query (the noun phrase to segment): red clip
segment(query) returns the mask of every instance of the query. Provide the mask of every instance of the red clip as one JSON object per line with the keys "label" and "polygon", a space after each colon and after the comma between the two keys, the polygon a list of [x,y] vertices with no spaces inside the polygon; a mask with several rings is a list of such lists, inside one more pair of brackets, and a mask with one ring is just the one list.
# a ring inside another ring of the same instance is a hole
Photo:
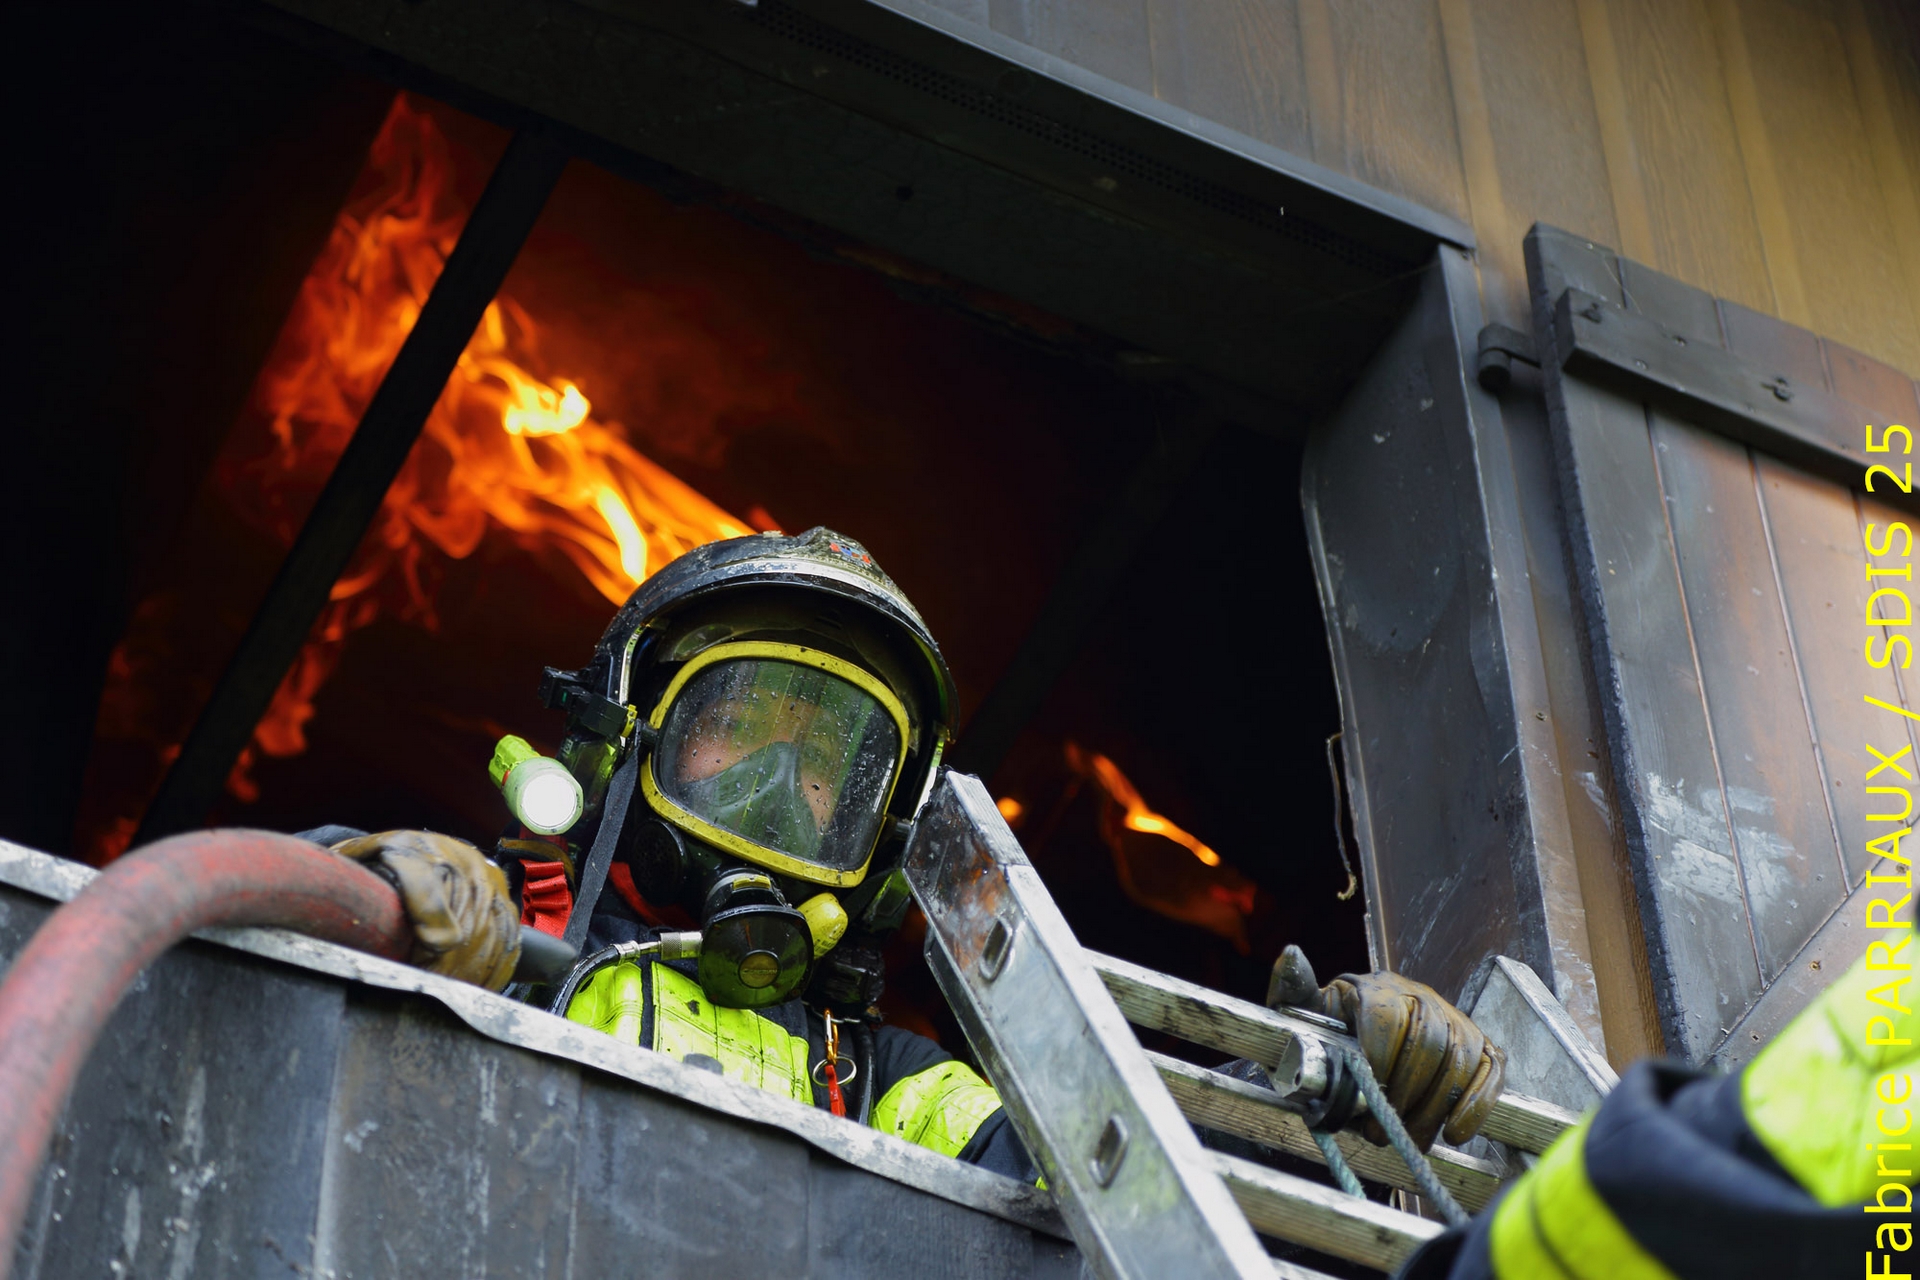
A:
{"label": "red clip", "polygon": [[847,1113],[844,1096],[840,1084],[837,1064],[839,1060],[839,1040],[838,1027],[831,1012],[823,1012],[824,1027],[825,1055],[822,1065],[824,1078],[823,1084],[827,1094],[829,1111],[836,1116],[845,1117]]}
{"label": "red clip", "polygon": [[829,1109],[836,1116],[845,1117],[847,1113],[845,1101],[838,1079],[837,1069],[834,1063],[829,1062],[825,1066],[825,1087],[827,1092]]}

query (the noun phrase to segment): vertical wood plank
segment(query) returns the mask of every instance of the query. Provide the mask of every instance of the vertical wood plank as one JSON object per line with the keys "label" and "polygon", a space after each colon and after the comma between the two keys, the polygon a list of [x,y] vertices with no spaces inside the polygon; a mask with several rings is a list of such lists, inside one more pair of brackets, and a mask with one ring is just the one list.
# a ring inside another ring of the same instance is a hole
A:
{"label": "vertical wood plank", "polygon": [[1920,402],[1916,401],[1915,380],[1907,373],[1839,342],[1827,340],[1823,345],[1834,392],[1880,416],[1887,422],[1900,422],[1911,427],[1920,435]]}
{"label": "vertical wood plank", "polygon": [[1345,148],[1337,47],[1330,0],[1297,0],[1297,12],[1309,105],[1309,127],[1312,145],[1311,156],[1317,163],[1344,171]]}
{"label": "vertical wood plank", "polygon": [[1551,708],[1550,715],[1594,974],[1605,1053],[1616,1069],[1664,1051],[1629,861],[1605,755],[1605,732],[1590,696],[1591,678],[1573,598],[1573,568],[1567,557],[1545,408],[1535,391],[1502,398],[1501,414],[1513,459],[1517,505],[1526,530],[1527,584],[1532,597]]}
{"label": "vertical wood plank", "polygon": [[[1864,748],[1865,743],[1896,758],[1907,771],[1920,773],[1912,764],[1920,755],[1920,727],[1913,719],[1862,703],[1869,720],[1862,747],[1855,755],[1858,782],[1853,801],[1863,814],[1897,812],[1903,806],[1895,794],[1866,795],[1865,787],[1897,786],[1920,797],[1920,783],[1896,775],[1896,769],[1884,770],[1869,782],[1864,775],[1874,762]],[[1858,534],[1869,565],[1889,572],[1874,579],[1872,586],[1900,586],[1913,598],[1913,590],[1901,573],[1912,563],[1907,555],[1873,555],[1872,547],[1883,546],[1893,553],[1911,550],[1893,526],[1904,524],[1918,537],[1920,531],[1911,515],[1892,509],[1863,493],[1857,493]],[[1895,657],[1887,668],[1899,695],[1889,700],[1876,690],[1870,691],[1895,705],[1920,713],[1920,668],[1902,668]],[[1895,866],[1873,867],[1878,860],[1862,849],[1850,851],[1850,868],[1856,877],[1875,869],[1881,874],[1897,874]],[[1905,634],[1911,644],[1915,638],[1910,628],[1872,627],[1876,652],[1887,653],[1892,636]],[[1888,616],[1895,604],[1884,597],[1872,616]],[[1894,829],[1891,823],[1867,823],[1876,837]],[[1868,635],[1864,612],[1855,616],[1856,635]],[[1900,745],[1914,746],[1914,754],[1899,758]]]}
{"label": "vertical wood plank", "polygon": [[[1653,436],[1707,708],[1707,720],[1764,981],[1777,976],[1844,895],[1835,833],[1810,719],[1753,459],[1744,447],[1655,413]],[[1724,346],[1723,314],[1711,295],[1627,260],[1620,267],[1623,290],[1632,308],[1700,342]],[[1825,382],[1817,344],[1794,350],[1786,335],[1797,332],[1776,321],[1764,334],[1783,359],[1798,354],[1791,374],[1816,386]],[[1763,316],[1734,308],[1746,336]]]}
{"label": "vertical wood plank", "polygon": [[1152,92],[1154,81],[1147,0],[988,0],[990,27],[1012,38],[1141,91]]}
{"label": "vertical wood plank", "polygon": [[[1608,184],[1607,162],[1574,0],[1471,0],[1466,5],[1442,7],[1451,50],[1455,7],[1465,7],[1474,34],[1475,62],[1504,216],[1504,228],[1481,224],[1482,180],[1472,159],[1466,164],[1480,259],[1498,273],[1484,288],[1492,317],[1524,328],[1526,311],[1522,237],[1530,222],[1545,222],[1605,244],[1617,243],[1620,237]],[[1451,55],[1448,63],[1458,101],[1462,72]],[[1463,149],[1469,126],[1461,124]]]}
{"label": "vertical wood plank", "polygon": [[[1835,837],[1801,682],[1778,588],[1750,453],[1745,446],[1655,413],[1654,438],[1722,786],[1764,981],[1776,978],[1845,894]],[[1742,1005],[1728,1011],[1733,1018],[1746,1011]]]}
{"label": "vertical wood plank", "polygon": [[[1826,0],[1741,0],[1742,26],[1757,86],[1755,112],[1764,125],[1761,142],[1778,160],[1777,213],[1761,218],[1780,304],[1775,314],[1883,358],[1920,368],[1920,323],[1911,292],[1895,283],[1909,280],[1902,262],[1901,240],[1914,240],[1920,252],[1920,220],[1902,232],[1889,218],[1885,191],[1904,182],[1902,176],[1883,167],[1861,112],[1845,42]],[[1798,313],[1782,281],[1776,242],[1784,235],[1804,277],[1803,306]],[[1764,212],[1769,202],[1756,182],[1756,203]],[[1776,216],[1783,229],[1777,235],[1768,222]],[[1731,7],[1733,0],[1714,0],[1714,4]]]}
{"label": "vertical wood plank", "polygon": [[[1706,714],[1706,706],[1644,406],[1559,375],[1549,362],[1549,399],[1567,521],[1647,948],[1668,1051],[1692,1060],[1704,1060],[1763,987]],[[1539,228],[1529,239],[1529,273],[1536,309],[1571,284],[1615,301],[1623,295],[1610,255],[1556,231]]]}
{"label": "vertical wood plank", "polygon": [[1864,692],[1898,705],[1902,694],[1891,672],[1868,668],[1861,653],[1867,589],[1861,528],[1852,493],[1774,460],[1762,459],[1760,476],[1784,593],[1792,623],[1839,842],[1839,858],[1848,887],[1859,882],[1868,865],[1861,777],[1867,760],[1861,744],[1871,740],[1885,746],[1886,717],[1861,701]]}
{"label": "vertical wood plank", "polygon": [[[1705,0],[1727,84],[1728,99],[1773,295],[1773,311],[1795,325],[1811,324],[1793,231],[1774,158],[1774,147],[1762,115],[1761,96],[1756,81],[1740,9],[1735,0]],[[1768,84],[1770,97],[1778,87]]]}
{"label": "vertical wood plank", "polygon": [[[1901,260],[1903,285],[1909,305],[1920,318],[1920,63],[1920,35],[1910,45],[1896,33],[1897,17],[1887,10],[1899,0],[1884,0],[1869,7],[1869,0],[1842,0],[1838,11],[1851,72],[1889,220]],[[1886,354],[1887,358],[1910,370],[1920,371],[1920,347]]]}
{"label": "vertical wood plank", "polygon": [[[1760,456],[1757,467],[1768,531],[1834,823],[1841,874],[1850,888],[1865,873],[1867,832],[1861,800],[1862,744],[1881,726],[1860,696],[1863,691],[1897,704],[1900,694],[1892,673],[1866,667],[1860,651],[1867,590],[1866,561],[1854,496],[1846,487],[1817,479],[1779,461]],[[1827,386],[1826,360],[1818,337],[1770,317],[1726,303],[1722,314],[1729,349],[1760,367],[1813,386]]]}
{"label": "vertical wood plank", "polygon": [[1628,109],[1626,82],[1608,0],[1575,0],[1607,172],[1609,188],[1619,234],[1616,242],[1627,255],[1652,262],[1657,252],[1647,191],[1641,177],[1637,146]]}
{"label": "vertical wood plank", "polygon": [[1509,324],[1519,324],[1526,314],[1524,275],[1518,236],[1512,233],[1494,145],[1491,114],[1483,84],[1472,0],[1438,0],[1439,11],[1457,134],[1460,146],[1471,222],[1479,249],[1480,286],[1488,316]]}
{"label": "vertical wood plank", "polygon": [[[1897,421],[1920,433],[1920,389],[1906,374],[1836,342],[1825,342],[1824,349],[1834,391],[1878,416],[1878,427]],[[1860,547],[1867,552],[1869,535],[1873,544],[1903,549],[1897,535],[1889,542],[1890,526],[1903,522],[1920,533],[1913,520],[1863,493],[1857,495]],[[1883,752],[1893,753],[1902,739],[1915,748],[1914,758],[1920,757],[1920,723],[1863,705],[1869,720],[1861,743],[1871,743]],[[1887,669],[1899,695],[1886,701],[1920,712],[1920,666],[1900,667],[1897,659]],[[1868,553],[1867,561],[1875,567],[1898,571],[1910,562],[1907,556],[1874,556]],[[1856,876],[1863,874],[1872,862],[1863,849],[1850,850],[1850,866]],[[1856,752],[1858,786],[1865,787],[1864,774],[1872,762],[1863,748]],[[1879,796],[1871,807],[1863,791],[1855,791],[1853,803],[1862,813],[1879,810]],[[1876,628],[1881,653],[1896,629]],[[1867,588],[1863,586],[1855,624],[1864,623]],[[1874,782],[1911,785],[1885,771]],[[1880,583],[1907,586],[1907,579],[1888,574]],[[1855,638],[1865,635],[1865,629],[1856,625]],[[1876,835],[1888,829],[1880,823]]]}
{"label": "vertical wood plank", "polygon": [[1611,704],[1609,737],[1629,834],[1657,987],[1665,986],[1664,1025],[1669,1048],[1692,1060],[1704,1059],[1762,987],[1688,623],[1643,406],[1569,380],[1563,383],[1567,433],[1590,584],[1589,627],[1596,631],[1603,695]]}
{"label": "vertical wood plank", "polygon": [[1208,0],[1149,0],[1155,94],[1165,101],[1299,155],[1313,154],[1306,79],[1298,18],[1292,0]]}
{"label": "vertical wood plank", "polygon": [[1765,262],[1713,36],[1700,0],[1608,0],[1618,47],[1628,116],[1649,209],[1654,255],[1629,254],[1709,292],[1766,311],[1772,303]]}
{"label": "vertical wood plank", "polygon": [[[1407,0],[1392,6],[1302,0],[1302,32],[1323,13],[1332,47],[1339,94],[1337,133],[1323,128],[1316,95],[1313,127],[1318,161],[1465,221],[1469,213],[1436,0]],[[1331,135],[1339,140],[1329,154],[1322,141]]]}

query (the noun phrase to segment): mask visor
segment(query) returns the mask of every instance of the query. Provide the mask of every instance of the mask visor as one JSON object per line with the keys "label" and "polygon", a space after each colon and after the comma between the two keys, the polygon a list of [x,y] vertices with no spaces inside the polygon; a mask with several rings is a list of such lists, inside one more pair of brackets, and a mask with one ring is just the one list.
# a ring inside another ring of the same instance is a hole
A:
{"label": "mask visor", "polygon": [[811,870],[840,877],[861,871],[870,856],[903,755],[904,711],[884,688],[858,669],[812,650],[796,650],[796,657],[772,656],[764,651],[789,647],[745,643],[723,647],[670,691],[651,765],[652,780],[669,817],[755,862],[804,876]]}

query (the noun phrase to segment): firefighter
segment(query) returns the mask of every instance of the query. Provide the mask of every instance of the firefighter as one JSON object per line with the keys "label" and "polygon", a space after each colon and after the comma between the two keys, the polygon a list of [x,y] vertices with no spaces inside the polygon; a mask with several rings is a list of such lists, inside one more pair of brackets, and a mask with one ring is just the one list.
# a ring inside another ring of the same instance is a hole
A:
{"label": "firefighter", "polygon": [[[559,762],[578,784],[583,817],[562,836],[515,828],[489,861],[463,842],[421,831],[351,836],[334,845],[397,883],[417,927],[416,963],[500,989],[514,968],[521,920],[552,931],[570,917],[590,956],[615,943],[648,943],[699,930],[697,958],[643,956],[602,967],[568,991],[555,1012],[629,1042],[836,1113],[1031,1183],[1038,1176],[990,1085],[929,1040],[878,1021],[882,948],[911,905],[900,861],[909,827],[930,792],[955,727],[955,691],[940,650],[912,605],[858,542],[818,527],[798,536],[763,534],[701,546],[650,576],[618,612],[580,671],[547,671],[542,698],[568,718]],[[1357,1024],[1381,1077],[1426,1144],[1444,1125],[1455,1138],[1476,1130],[1500,1083],[1473,1025],[1431,991],[1388,975],[1347,976],[1321,992],[1304,986],[1294,997]]]}
{"label": "firefighter", "polygon": [[1468,1227],[1436,1238],[1404,1265],[1404,1280],[1686,1280],[1725,1276],[1811,1277],[1835,1275],[1900,1276],[1912,1272],[1913,1219],[1915,1076],[1920,1073],[1920,1021],[1909,1005],[1903,935],[1897,948],[1877,941],[1841,979],[1825,990],[1740,1072],[1720,1075],[1651,1060],[1633,1065],[1594,1113],[1558,1140],[1532,1169]]}

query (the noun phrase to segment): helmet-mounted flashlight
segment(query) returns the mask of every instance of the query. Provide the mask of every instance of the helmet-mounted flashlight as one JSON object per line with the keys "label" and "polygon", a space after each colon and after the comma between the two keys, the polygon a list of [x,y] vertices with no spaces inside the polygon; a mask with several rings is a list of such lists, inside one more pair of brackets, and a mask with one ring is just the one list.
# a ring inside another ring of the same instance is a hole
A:
{"label": "helmet-mounted flashlight", "polygon": [[536,834],[560,834],[569,830],[581,817],[584,807],[583,791],[575,777],[557,761],[540,755],[522,738],[509,734],[499,740],[489,766],[489,774],[501,792],[513,817]]}

